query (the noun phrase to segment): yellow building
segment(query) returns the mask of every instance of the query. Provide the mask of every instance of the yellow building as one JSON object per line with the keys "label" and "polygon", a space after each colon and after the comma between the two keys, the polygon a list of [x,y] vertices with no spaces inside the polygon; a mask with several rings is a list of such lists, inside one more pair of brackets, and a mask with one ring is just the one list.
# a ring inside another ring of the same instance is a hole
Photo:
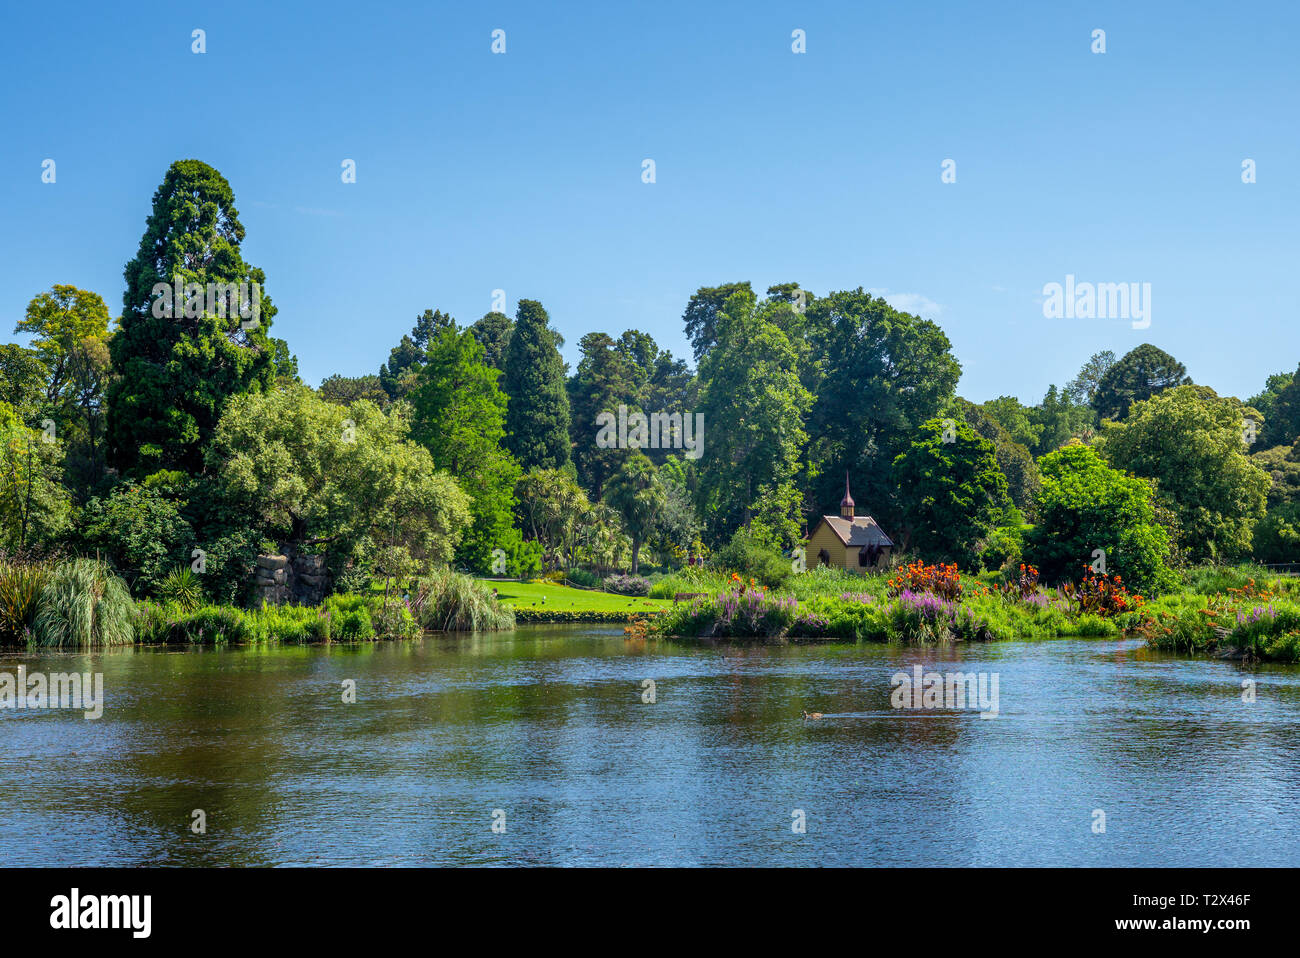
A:
{"label": "yellow building", "polygon": [[807,568],[811,570],[820,566],[830,566],[859,574],[888,568],[894,544],[871,516],[855,516],[855,504],[850,494],[848,476],[846,472],[846,488],[838,516],[823,515],[808,538],[805,552]]}

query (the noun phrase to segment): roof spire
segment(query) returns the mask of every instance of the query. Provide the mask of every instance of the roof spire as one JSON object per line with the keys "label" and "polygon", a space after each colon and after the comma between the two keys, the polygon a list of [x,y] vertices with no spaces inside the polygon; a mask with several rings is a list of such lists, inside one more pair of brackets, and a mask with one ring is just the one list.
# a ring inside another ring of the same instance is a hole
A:
{"label": "roof spire", "polygon": [[850,494],[849,487],[849,472],[846,468],[845,493],[840,505],[840,516],[846,519],[853,520],[855,512],[855,504]]}

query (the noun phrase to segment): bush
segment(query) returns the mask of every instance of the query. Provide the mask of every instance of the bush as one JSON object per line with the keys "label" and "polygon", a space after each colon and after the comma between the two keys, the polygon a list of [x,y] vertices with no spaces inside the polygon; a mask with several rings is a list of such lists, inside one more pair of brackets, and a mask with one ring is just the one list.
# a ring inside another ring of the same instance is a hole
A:
{"label": "bush", "polygon": [[567,580],[577,586],[594,589],[602,587],[602,581],[599,576],[587,570],[577,568],[568,569]]}
{"label": "bush", "polygon": [[76,559],[55,565],[41,591],[31,628],[34,643],[40,647],[83,650],[131,644],[134,633],[134,605],[124,581],[110,571],[105,563],[87,559]]}
{"label": "bush", "polygon": [[331,638],[346,641],[358,641],[375,639],[376,632],[371,613],[371,600],[364,596],[348,595],[336,595],[328,597],[321,607],[330,622]]}
{"label": "bush", "polygon": [[182,565],[174,568],[167,574],[156,590],[157,597],[164,603],[173,603],[185,612],[194,611],[203,604],[203,591],[198,579],[189,566]]}
{"label": "bush", "polygon": [[981,567],[987,570],[998,570],[1019,564],[1022,554],[1024,535],[1024,526],[1013,526],[994,529],[987,538],[979,555]]}
{"label": "bush", "polygon": [[711,563],[714,569],[737,573],[743,579],[752,579],[771,588],[781,587],[793,574],[792,562],[783,556],[780,550],[762,540],[743,527],[736,531],[730,542],[713,555]]}
{"label": "bush", "polygon": [[[764,587],[744,584],[738,575],[732,573],[729,588],[713,595],[677,605],[655,620],[656,631],[674,635],[691,635],[714,637],[766,638],[782,636],[791,628],[800,615],[795,597],[770,595]],[[812,623],[805,621],[803,625],[807,629]]]}
{"label": "bush", "polygon": [[30,630],[36,614],[39,597],[50,576],[50,566],[45,563],[0,560],[0,645],[26,642],[30,636]]}
{"label": "bush", "polygon": [[379,607],[373,614],[374,626],[378,635],[383,638],[409,638],[419,634],[419,625],[415,620],[406,602],[396,601]]}
{"label": "bush", "polygon": [[607,591],[623,595],[636,596],[648,596],[651,586],[649,580],[638,575],[629,575],[615,574],[606,577],[603,581],[603,587]]}

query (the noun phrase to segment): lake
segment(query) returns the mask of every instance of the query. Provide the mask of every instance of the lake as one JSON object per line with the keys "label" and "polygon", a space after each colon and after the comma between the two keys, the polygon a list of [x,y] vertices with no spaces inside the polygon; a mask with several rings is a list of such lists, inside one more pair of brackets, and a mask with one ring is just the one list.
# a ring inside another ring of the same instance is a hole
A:
{"label": "lake", "polygon": [[[620,627],[540,626],[499,633],[369,645],[0,656],[0,671],[104,673],[104,717],[90,722],[78,711],[0,710],[0,843],[6,865],[928,865],[1275,866],[1300,864],[1300,668],[1161,656],[1131,640],[1063,639],[932,648],[855,645],[754,647],[624,639]],[[998,716],[984,719],[973,709],[891,708],[892,677],[917,665],[940,672],[977,672],[997,677]],[[196,808],[206,815],[206,834],[190,831]],[[1243,702],[1242,679],[1255,680],[1255,702]],[[355,704],[343,702],[346,681],[355,682]],[[802,720],[803,709],[825,713],[821,720]]]}

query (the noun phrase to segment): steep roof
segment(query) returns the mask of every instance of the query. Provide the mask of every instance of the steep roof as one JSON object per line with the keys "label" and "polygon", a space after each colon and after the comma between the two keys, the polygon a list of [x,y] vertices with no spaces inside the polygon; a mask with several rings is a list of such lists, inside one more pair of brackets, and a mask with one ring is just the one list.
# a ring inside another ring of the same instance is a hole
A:
{"label": "steep roof", "polygon": [[893,542],[883,531],[876,521],[871,516],[857,516],[851,520],[838,516],[823,515],[822,519],[846,546],[855,547],[876,545],[883,546],[894,546]]}

